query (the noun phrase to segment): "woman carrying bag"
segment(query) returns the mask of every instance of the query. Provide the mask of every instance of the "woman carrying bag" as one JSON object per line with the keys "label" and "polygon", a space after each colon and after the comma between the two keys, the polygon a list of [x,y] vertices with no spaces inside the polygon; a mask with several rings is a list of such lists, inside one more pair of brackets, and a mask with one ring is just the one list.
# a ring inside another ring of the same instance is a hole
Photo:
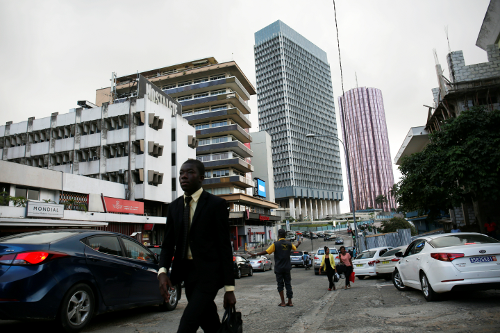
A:
{"label": "woman carrying bag", "polygon": [[350,289],[350,277],[353,271],[352,259],[350,254],[346,251],[344,246],[340,246],[340,252],[339,257],[341,265],[342,263],[343,268],[343,272],[345,276],[345,285],[344,289]]}
{"label": "woman carrying bag", "polygon": [[325,253],[322,259],[322,261],[319,270],[319,274],[321,274],[322,269],[327,272],[326,273],[329,281],[329,286],[328,290],[330,291],[333,290],[331,289],[336,290],[334,283],[334,276],[336,273],[335,263],[333,254],[330,253],[329,249],[326,245],[324,248]]}

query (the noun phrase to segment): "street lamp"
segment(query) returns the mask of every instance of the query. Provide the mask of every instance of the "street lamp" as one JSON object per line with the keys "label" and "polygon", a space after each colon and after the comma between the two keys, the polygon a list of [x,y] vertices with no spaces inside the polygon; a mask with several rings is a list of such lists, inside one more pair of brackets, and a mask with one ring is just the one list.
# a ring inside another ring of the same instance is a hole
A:
{"label": "street lamp", "polygon": [[347,170],[349,183],[350,193],[350,197],[352,205],[353,216],[355,229],[356,243],[357,254],[358,252],[359,254],[358,235],[358,231],[356,218],[355,213],[355,204],[353,198],[352,183],[351,178],[350,167],[348,150],[342,140],[336,136],[332,135],[325,135],[307,134],[306,137],[316,138],[319,137],[327,137],[335,139],[342,143],[343,146],[345,151],[346,156]]}

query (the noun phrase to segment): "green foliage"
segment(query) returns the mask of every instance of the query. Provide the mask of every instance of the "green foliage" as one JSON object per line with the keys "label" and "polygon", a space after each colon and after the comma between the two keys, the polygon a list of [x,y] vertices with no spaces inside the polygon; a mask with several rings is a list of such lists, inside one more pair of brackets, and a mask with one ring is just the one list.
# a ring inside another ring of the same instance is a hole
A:
{"label": "green foliage", "polygon": [[378,195],[375,199],[375,203],[379,205],[380,206],[384,205],[383,204],[388,202],[388,200],[386,196],[387,195],[380,194],[382,195]]}
{"label": "green foliage", "polygon": [[416,229],[411,223],[400,217],[394,217],[387,221],[383,221],[380,230],[383,233],[395,232],[399,229],[411,229],[411,234],[412,236],[417,235],[417,231]]}
{"label": "green foliage", "polygon": [[5,206],[9,205],[9,202],[13,202],[14,207],[25,207],[28,200],[24,197],[17,197],[9,196],[7,192],[3,191],[4,192],[0,192],[0,205],[5,205]]}
{"label": "green foliage", "polygon": [[74,210],[87,211],[87,207],[85,204],[77,202],[76,200],[72,199],[68,199],[62,204],[64,204],[64,208],[70,210]]}
{"label": "green foliage", "polygon": [[422,213],[428,210],[429,219],[438,215],[440,210],[449,209],[469,200],[498,200],[500,193],[500,110],[490,111],[480,108],[473,108],[463,112],[456,118],[447,120],[439,132],[431,133],[430,142],[422,151],[403,158],[399,169],[402,174],[402,179],[398,184],[396,195],[401,211],[418,211]]}

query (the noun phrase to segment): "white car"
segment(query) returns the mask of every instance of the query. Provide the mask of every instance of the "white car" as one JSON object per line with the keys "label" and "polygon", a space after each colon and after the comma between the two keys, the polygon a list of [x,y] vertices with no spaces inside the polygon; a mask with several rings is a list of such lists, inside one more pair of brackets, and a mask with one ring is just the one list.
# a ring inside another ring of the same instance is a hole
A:
{"label": "white car", "polygon": [[375,263],[378,258],[382,255],[386,253],[387,251],[392,249],[392,247],[377,247],[379,248],[374,248],[361,252],[356,258],[352,260],[353,268],[355,274],[359,279],[363,279],[367,276],[376,276],[377,274],[375,270]]}
{"label": "white car", "polygon": [[375,271],[378,276],[384,276],[388,280],[392,279],[392,274],[394,270],[396,265],[401,258],[396,257],[396,253],[406,251],[407,245],[404,246],[401,246],[390,250],[383,254],[380,258],[375,261]]}
{"label": "white car", "polygon": [[[324,254],[324,248],[319,248],[313,258],[313,269],[316,275],[320,274],[319,273],[319,268],[321,264]],[[334,255],[335,265],[336,265],[341,261],[338,257],[339,252],[336,248],[332,247],[329,248],[330,253]]]}
{"label": "white car", "polygon": [[262,256],[260,257],[248,258],[249,261],[254,271],[259,270],[264,272],[265,271],[269,269],[270,271],[272,268],[272,264],[271,260],[267,257],[266,256]]}
{"label": "white car", "polygon": [[426,300],[431,301],[438,298],[438,294],[454,290],[500,289],[500,241],[480,233],[463,233],[452,233],[424,236],[418,238],[409,244],[405,252],[397,255],[400,259],[393,273],[393,282],[396,288],[401,291],[411,287],[422,291]]}

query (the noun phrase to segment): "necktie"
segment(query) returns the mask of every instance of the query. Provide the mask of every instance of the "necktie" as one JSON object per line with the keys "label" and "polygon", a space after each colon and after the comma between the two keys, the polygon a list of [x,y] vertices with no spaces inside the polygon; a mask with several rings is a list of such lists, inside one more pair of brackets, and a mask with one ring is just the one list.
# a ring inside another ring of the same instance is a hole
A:
{"label": "necktie", "polygon": [[190,209],[190,203],[193,197],[189,196],[185,196],[185,204],[183,214],[183,238],[182,257],[183,259],[187,258],[188,238],[189,231]]}

